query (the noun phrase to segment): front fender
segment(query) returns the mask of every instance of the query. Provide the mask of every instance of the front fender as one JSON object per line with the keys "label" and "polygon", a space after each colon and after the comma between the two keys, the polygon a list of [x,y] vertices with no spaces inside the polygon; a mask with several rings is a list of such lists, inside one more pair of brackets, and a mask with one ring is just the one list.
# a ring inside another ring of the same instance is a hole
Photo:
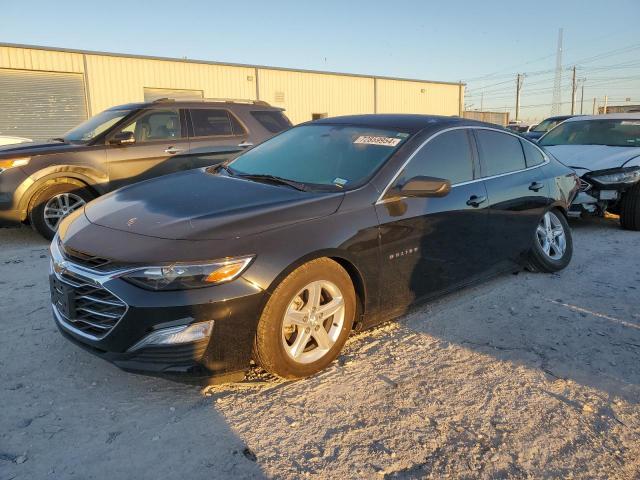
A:
{"label": "front fender", "polygon": [[21,219],[26,220],[30,204],[33,195],[47,185],[55,183],[63,178],[69,178],[77,181],[93,190],[96,195],[105,194],[108,183],[108,177],[105,173],[93,168],[75,165],[51,165],[35,172],[25,179],[18,187],[15,192],[15,198],[19,199],[18,202]]}
{"label": "front fender", "polygon": [[379,245],[377,220],[373,204],[356,211],[338,212],[328,217],[261,234],[250,240],[245,238],[246,246],[243,250],[259,252],[255,260],[243,277],[270,294],[284,278],[301,265],[316,258],[326,257],[334,259],[344,267],[354,281],[354,286],[362,301],[363,313],[375,312],[378,307]]}

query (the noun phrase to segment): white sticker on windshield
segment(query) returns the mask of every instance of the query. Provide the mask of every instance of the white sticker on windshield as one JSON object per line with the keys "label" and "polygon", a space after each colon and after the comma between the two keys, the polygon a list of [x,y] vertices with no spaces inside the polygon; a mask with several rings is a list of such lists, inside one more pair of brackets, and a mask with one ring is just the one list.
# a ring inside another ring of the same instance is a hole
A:
{"label": "white sticker on windshield", "polygon": [[627,125],[640,126],[640,121],[637,121],[634,120],[630,121],[623,121],[622,120],[621,125]]}
{"label": "white sticker on windshield", "polygon": [[348,182],[348,180],[338,177],[334,179],[333,183],[336,185],[341,187],[347,184]]}
{"label": "white sticker on windshield", "polygon": [[400,143],[402,139],[398,138],[379,136],[360,136],[352,143],[357,144],[378,145],[382,146],[395,147]]}

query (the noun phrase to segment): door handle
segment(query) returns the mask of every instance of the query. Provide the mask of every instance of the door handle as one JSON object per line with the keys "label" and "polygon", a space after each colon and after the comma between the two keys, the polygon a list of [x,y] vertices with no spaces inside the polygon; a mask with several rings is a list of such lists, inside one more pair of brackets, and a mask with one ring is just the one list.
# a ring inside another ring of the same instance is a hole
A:
{"label": "door handle", "polygon": [[478,207],[483,203],[487,201],[487,198],[484,196],[480,196],[472,195],[466,203],[468,205],[474,207]]}
{"label": "door handle", "polygon": [[251,147],[254,145],[253,143],[244,141],[239,144],[238,143],[238,147],[244,148]]}
{"label": "door handle", "polygon": [[544,184],[539,182],[534,182],[528,187],[530,191],[531,190],[536,192],[540,190],[544,187]]}
{"label": "door handle", "polygon": [[184,150],[179,148],[173,147],[175,146],[170,146],[163,151],[166,153],[172,155],[183,152]]}

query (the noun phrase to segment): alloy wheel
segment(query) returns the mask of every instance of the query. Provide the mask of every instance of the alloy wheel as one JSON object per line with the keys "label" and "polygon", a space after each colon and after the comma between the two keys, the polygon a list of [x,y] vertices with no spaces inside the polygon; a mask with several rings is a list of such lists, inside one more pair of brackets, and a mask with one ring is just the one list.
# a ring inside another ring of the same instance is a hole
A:
{"label": "alloy wheel", "polygon": [[281,334],[283,346],[288,356],[296,362],[305,364],[315,362],[329,352],[339,337],[344,324],[345,316],[345,302],[341,291],[334,283],[324,280],[311,282],[299,291],[290,302],[285,312],[283,321]]}
{"label": "alloy wheel", "polygon": [[56,195],[50,198],[45,205],[43,215],[46,224],[53,232],[57,231],[60,221],[69,214],[75,210],[86,204],[85,200],[76,194],[67,192]]}
{"label": "alloy wheel", "polygon": [[560,260],[564,255],[566,248],[566,234],[563,226],[556,214],[552,212],[547,212],[542,218],[536,230],[536,239],[544,254],[549,258],[553,260]]}

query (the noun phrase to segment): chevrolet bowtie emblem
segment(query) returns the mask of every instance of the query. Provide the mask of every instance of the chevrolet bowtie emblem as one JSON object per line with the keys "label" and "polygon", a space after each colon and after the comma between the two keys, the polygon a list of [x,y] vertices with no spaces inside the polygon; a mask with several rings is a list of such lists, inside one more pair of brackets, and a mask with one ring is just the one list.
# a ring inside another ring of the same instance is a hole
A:
{"label": "chevrolet bowtie emblem", "polygon": [[54,268],[55,272],[59,274],[63,274],[67,272],[68,268],[68,264],[65,260],[60,262],[54,262]]}

